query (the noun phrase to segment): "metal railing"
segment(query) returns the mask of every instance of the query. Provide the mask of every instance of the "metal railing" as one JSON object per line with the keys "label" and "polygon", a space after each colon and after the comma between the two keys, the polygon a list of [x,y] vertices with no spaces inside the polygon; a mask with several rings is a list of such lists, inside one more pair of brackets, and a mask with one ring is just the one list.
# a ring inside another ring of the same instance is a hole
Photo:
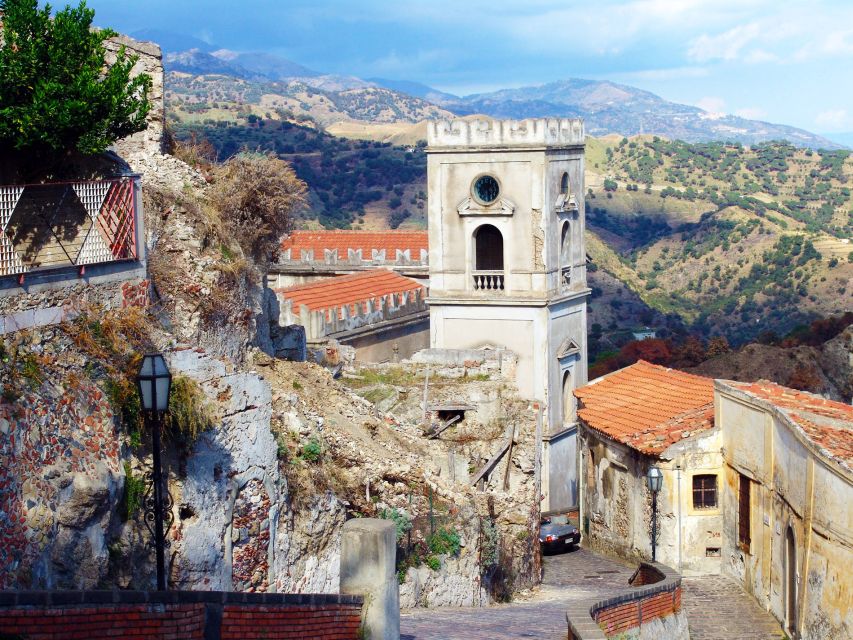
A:
{"label": "metal railing", "polygon": [[89,265],[136,259],[138,255],[136,236],[136,175],[112,179],[42,184],[0,186],[0,276],[17,275],[66,267],[78,267],[82,270]]}
{"label": "metal railing", "polygon": [[478,270],[472,272],[474,285],[474,289],[478,291],[500,291],[504,290],[504,272],[501,270]]}

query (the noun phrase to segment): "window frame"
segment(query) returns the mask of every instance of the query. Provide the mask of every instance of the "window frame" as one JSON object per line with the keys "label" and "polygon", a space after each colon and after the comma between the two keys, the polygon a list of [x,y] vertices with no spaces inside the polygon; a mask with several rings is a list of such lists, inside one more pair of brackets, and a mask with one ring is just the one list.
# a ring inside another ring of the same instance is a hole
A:
{"label": "window frame", "polygon": [[[691,481],[692,509],[703,512],[717,510],[719,507],[719,485],[718,474],[714,473],[704,473],[700,474],[694,474]],[[703,485],[705,480],[713,479],[713,487]],[[713,495],[713,504],[707,504],[707,494]],[[702,498],[702,502],[697,504],[697,492]],[[702,486],[697,487],[697,480]]]}

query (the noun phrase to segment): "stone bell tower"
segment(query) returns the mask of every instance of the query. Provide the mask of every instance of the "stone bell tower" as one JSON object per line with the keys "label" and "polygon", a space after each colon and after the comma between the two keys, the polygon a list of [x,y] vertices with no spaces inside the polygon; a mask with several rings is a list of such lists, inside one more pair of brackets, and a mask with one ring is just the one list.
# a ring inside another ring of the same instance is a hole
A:
{"label": "stone bell tower", "polygon": [[519,121],[440,121],[428,123],[428,202],[431,347],[436,348],[469,349],[490,345],[509,349],[518,355],[517,382],[521,395],[540,402],[545,410],[543,471],[544,511],[577,505],[576,416],[573,389],[587,383],[586,300],[590,291],[586,283],[584,233],[584,126],[580,119],[530,119]]}

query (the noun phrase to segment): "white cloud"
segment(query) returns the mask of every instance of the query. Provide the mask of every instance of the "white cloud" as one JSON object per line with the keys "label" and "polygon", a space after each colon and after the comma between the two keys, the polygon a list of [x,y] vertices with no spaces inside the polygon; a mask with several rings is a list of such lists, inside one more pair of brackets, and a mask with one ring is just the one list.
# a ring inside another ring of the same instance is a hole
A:
{"label": "white cloud", "polygon": [[662,81],[675,80],[687,78],[697,78],[709,76],[709,72],[707,68],[699,66],[686,66],[682,67],[655,69],[649,69],[621,74],[618,76],[628,82],[640,80],[645,81]]}
{"label": "white cloud", "polygon": [[839,109],[832,109],[820,112],[815,118],[815,124],[827,131],[838,131],[845,130],[853,125],[853,123],[846,109],[841,108]]}
{"label": "white cloud", "polygon": [[766,118],[768,114],[764,109],[757,107],[746,107],[734,111],[734,115],[744,118],[754,120],[760,120]]}
{"label": "white cloud", "polygon": [[714,36],[702,35],[695,39],[688,50],[688,56],[692,59],[699,62],[706,62],[717,59],[726,60],[733,60],[739,57],[742,49],[757,38],[762,32],[762,27],[758,22],[739,26]]}
{"label": "white cloud", "polygon": [[717,115],[725,113],[726,102],[723,98],[712,96],[707,96],[696,101],[695,105],[711,114]]}

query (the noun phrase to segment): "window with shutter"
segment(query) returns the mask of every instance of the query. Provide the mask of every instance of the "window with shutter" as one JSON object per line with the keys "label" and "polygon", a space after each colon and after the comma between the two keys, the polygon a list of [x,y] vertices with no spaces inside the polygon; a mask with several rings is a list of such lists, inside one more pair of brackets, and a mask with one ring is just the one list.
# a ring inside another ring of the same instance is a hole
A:
{"label": "window with shutter", "polygon": [[750,522],[751,516],[750,510],[751,482],[749,478],[743,475],[739,475],[739,496],[738,519],[738,538],[739,546],[745,551],[749,551],[751,540]]}

